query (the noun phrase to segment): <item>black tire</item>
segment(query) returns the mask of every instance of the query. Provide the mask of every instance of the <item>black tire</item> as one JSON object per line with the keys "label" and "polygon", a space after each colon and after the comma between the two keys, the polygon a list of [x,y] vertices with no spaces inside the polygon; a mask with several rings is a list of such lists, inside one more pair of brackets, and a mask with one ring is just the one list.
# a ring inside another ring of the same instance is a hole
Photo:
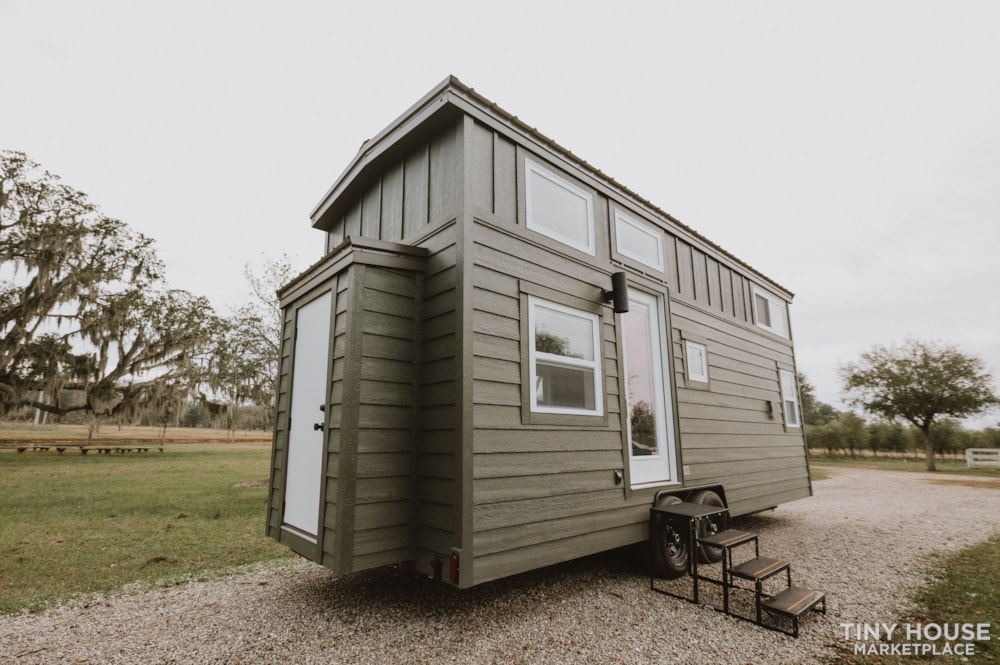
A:
{"label": "black tire", "polygon": [[[690,498],[690,502],[698,504],[717,507],[726,507],[725,503],[715,491],[709,490],[702,490]],[[698,552],[699,562],[704,563],[715,563],[721,560],[723,555],[722,548],[706,546],[698,546]],[[710,531],[715,532],[723,528],[723,523],[716,521],[712,521],[707,525],[703,522],[701,535],[705,535]]]}
{"label": "black tire", "polygon": [[[687,534],[681,531],[676,530],[670,520],[660,518],[654,521],[651,537],[651,563],[654,574],[658,577],[666,579],[677,579],[689,573],[689,552],[687,544]],[[656,503],[656,507],[663,507],[683,502],[678,497],[668,495],[660,498]]]}

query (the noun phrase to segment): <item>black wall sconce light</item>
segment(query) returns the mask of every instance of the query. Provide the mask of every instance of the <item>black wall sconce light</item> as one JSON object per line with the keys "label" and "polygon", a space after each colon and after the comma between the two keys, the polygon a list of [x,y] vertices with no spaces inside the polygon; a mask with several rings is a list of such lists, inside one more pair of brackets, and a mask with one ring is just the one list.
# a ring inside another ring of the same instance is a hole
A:
{"label": "black wall sconce light", "polygon": [[616,272],[611,275],[612,287],[610,291],[605,290],[603,293],[604,301],[613,303],[613,309],[614,313],[627,313],[629,310],[629,302],[627,280],[627,274],[624,272]]}

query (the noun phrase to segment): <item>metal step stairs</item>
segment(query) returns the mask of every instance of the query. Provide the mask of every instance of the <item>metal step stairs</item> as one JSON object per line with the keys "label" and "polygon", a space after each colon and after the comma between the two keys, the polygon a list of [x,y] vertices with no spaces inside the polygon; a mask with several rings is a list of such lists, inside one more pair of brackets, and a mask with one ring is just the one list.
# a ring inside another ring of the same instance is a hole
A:
{"label": "metal step stairs", "polygon": [[[660,520],[668,520],[678,533],[686,534],[689,567],[692,589],[690,597],[657,587],[657,575],[651,575],[650,582],[652,590],[700,604],[700,585],[707,582],[722,589],[722,608],[714,607],[730,616],[752,622],[762,627],[798,637],[800,617],[811,610],[826,614],[826,601],[824,593],[793,585],[790,562],[760,555],[758,534],[731,528],[728,508],[687,502],[650,508],[650,535],[663,532],[653,526]],[[735,610],[732,601],[733,592],[753,596],[752,617]],[[754,556],[734,564],[734,552],[752,544]],[[698,559],[714,559],[722,566],[718,575],[708,574],[715,568],[713,564]],[[790,630],[782,626],[790,622]],[[708,552],[711,556],[698,555]]]}

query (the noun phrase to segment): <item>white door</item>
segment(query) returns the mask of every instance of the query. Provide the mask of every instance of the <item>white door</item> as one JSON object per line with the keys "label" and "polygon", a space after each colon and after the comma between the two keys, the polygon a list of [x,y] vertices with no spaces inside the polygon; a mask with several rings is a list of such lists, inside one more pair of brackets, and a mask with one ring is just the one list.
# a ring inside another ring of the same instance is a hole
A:
{"label": "white door", "polygon": [[623,334],[628,412],[629,456],[631,484],[633,488],[677,481],[674,447],[672,411],[670,407],[669,370],[665,362],[666,338],[664,332],[665,312],[661,298],[631,288],[628,312],[621,315]]}
{"label": "white door", "polygon": [[290,418],[285,493],[284,528],[315,542],[318,531],[321,478],[324,449],[325,414],[323,408],[327,400],[331,305],[331,293],[327,292],[298,309],[296,317],[296,335],[292,372]]}

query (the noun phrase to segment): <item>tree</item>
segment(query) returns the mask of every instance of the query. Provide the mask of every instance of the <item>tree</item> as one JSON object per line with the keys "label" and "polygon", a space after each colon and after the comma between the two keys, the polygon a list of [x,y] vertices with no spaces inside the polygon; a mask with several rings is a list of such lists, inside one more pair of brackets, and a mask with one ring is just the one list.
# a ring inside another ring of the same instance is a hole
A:
{"label": "tree", "polygon": [[906,420],[922,432],[929,472],[936,470],[933,442],[930,431],[933,424],[943,416],[962,418],[982,413],[1000,403],[993,386],[993,380],[981,358],[960,352],[955,346],[939,342],[909,339],[901,345],[889,346],[877,345],[862,354],[858,362],[848,363],[840,368],[844,391],[849,401],[868,412],[892,421]]}
{"label": "tree", "polygon": [[232,425],[232,413],[236,406],[251,404],[263,408],[270,413],[274,397],[282,333],[282,314],[277,291],[293,278],[293,266],[286,254],[277,259],[265,260],[262,266],[256,267],[248,263],[243,269],[253,300],[239,308],[222,323],[211,353],[205,382],[213,397],[202,395],[202,403],[212,414],[226,414],[226,428]]}
{"label": "tree", "polygon": [[[0,411],[26,406],[62,415],[79,410],[124,422],[147,410],[171,411],[198,379],[196,357],[204,350],[215,326],[215,316],[205,299],[163,287],[162,266],[155,253],[152,240],[131,230],[125,223],[106,217],[84,194],[68,187],[20,152],[0,151],[0,259],[4,269],[0,276]],[[66,390],[84,396],[72,403],[60,402]],[[39,391],[48,398],[37,399]]]}
{"label": "tree", "polygon": [[819,425],[836,420],[840,417],[840,413],[830,405],[820,401],[815,396],[815,390],[804,374],[799,373],[797,377],[801,402],[801,407],[804,423],[808,425]]}
{"label": "tree", "polygon": [[26,347],[46,326],[73,316],[79,308],[92,303],[111,284],[127,284],[140,288],[161,278],[162,267],[152,248],[152,240],[133,231],[121,221],[106,217],[81,193],[59,182],[59,178],[47,172],[20,152],[0,151],[0,263],[6,268],[0,276],[0,387],[4,403],[9,406],[19,398],[5,378]]}

